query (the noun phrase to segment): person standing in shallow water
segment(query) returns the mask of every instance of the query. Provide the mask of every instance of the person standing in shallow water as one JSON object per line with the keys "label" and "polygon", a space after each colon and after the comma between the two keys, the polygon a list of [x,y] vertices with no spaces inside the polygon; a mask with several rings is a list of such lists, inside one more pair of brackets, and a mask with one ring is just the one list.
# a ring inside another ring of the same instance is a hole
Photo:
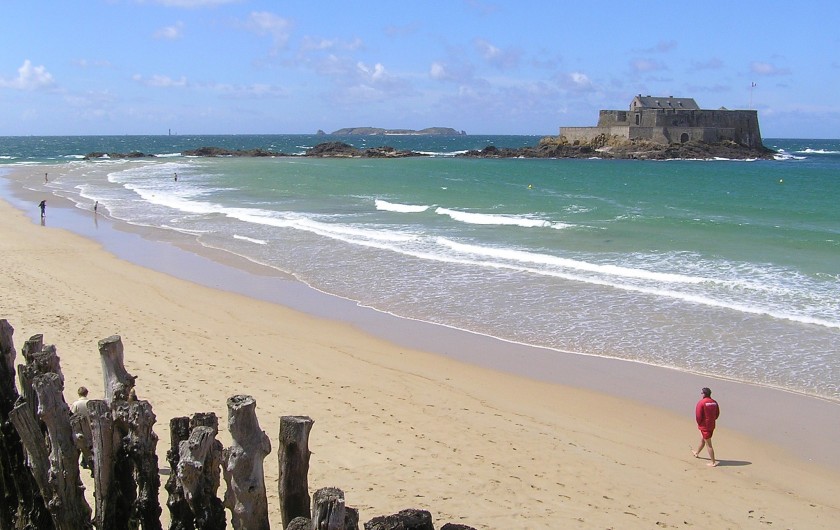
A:
{"label": "person standing in shallow water", "polygon": [[45,214],[46,202],[47,201],[43,200],[39,203],[39,207],[41,212],[41,218],[43,219],[45,218]]}
{"label": "person standing in shallow water", "polygon": [[705,386],[701,391],[703,397],[698,402],[695,408],[696,423],[701,434],[701,441],[696,451],[692,450],[693,455],[698,459],[700,453],[705,446],[709,455],[710,461],[707,465],[714,467],[720,463],[716,460],[712,443],[712,437],[715,427],[716,420],[719,416],[720,410],[718,403],[711,396],[711,390]]}

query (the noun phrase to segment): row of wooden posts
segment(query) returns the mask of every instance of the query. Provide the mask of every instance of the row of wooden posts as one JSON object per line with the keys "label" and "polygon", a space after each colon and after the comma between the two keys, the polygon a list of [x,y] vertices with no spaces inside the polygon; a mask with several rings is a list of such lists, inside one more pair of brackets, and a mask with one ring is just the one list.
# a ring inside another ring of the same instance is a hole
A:
{"label": "row of wooden posts", "polygon": [[[21,351],[26,364],[16,366],[20,394],[15,385],[15,351],[12,326],[3,318],[0,325],[0,529],[111,530],[162,530],[159,496],[160,478],[156,448],[158,439],[152,428],[156,420],[150,402],[135,398],[135,378],[124,368],[122,340],[115,335],[98,343],[104,381],[104,400],[87,400],[87,413],[71,414],[63,395],[64,380],[55,346],[43,344],[42,334],[27,339]],[[228,511],[232,529],[270,529],[263,462],[272,444],[257,420],[255,399],[246,395],[235,395],[227,400],[231,447],[224,448],[218,439],[218,417],[213,413],[196,413],[189,417],[175,417],[170,422],[171,444],[166,456],[171,471],[165,485],[170,521],[169,530],[226,529]],[[346,505],[343,491],[333,487],[320,488],[310,497],[308,479],[310,454],[308,437],[314,421],[306,416],[281,416],[278,457],[279,469],[278,488],[282,528],[289,530],[359,530],[359,511]],[[410,509],[392,515],[376,517],[363,524],[365,530],[435,530],[429,511]],[[80,455],[93,474],[95,511],[91,509],[85,497],[79,462]],[[447,523],[440,530],[466,530],[469,526]],[[217,496],[222,476],[227,486],[222,499]]]}

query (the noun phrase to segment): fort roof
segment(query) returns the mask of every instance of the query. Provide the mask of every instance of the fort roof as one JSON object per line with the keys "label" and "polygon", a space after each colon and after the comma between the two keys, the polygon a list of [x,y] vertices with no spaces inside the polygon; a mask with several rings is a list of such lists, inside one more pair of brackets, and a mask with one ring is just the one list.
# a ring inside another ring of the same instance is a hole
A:
{"label": "fort roof", "polygon": [[671,96],[666,97],[660,96],[642,96],[639,94],[633,100],[630,106],[630,110],[655,109],[699,110],[699,107],[693,98],[675,98]]}

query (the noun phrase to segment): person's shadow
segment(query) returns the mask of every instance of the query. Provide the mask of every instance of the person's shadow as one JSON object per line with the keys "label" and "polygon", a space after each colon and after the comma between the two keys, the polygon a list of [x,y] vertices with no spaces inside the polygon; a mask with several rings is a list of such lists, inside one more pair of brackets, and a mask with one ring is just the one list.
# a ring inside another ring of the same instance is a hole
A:
{"label": "person's shadow", "polygon": [[42,216],[40,222],[41,226],[45,226],[45,216]]}
{"label": "person's shadow", "polygon": [[[748,461],[735,460],[731,460],[717,459],[718,464],[719,465],[715,467],[736,467],[752,465],[752,462]],[[709,458],[700,457],[696,457],[700,460],[704,460],[708,463]]]}
{"label": "person's shadow", "polygon": [[752,462],[747,461],[735,460],[718,460],[718,467],[724,466],[727,467],[735,467],[752,465]]}

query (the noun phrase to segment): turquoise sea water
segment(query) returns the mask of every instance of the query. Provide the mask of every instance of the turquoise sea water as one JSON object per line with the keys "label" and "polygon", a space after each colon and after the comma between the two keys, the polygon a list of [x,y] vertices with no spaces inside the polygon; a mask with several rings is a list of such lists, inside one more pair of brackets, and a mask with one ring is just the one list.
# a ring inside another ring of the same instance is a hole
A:
{"label": "turquoise sea water", "polygon": [[[536,144],[537,136],[473,136],[446,138],[401,136],[341,138],[359,147],[387,145],[436,155],[398,160],[275,158],[244,159],[183,157],[181,151],[207,145],[235,148],[257,147],[292,153],[335,138],[297,135],[267,136],[50,137],[0,138],[0,167],[60,164],[46,185],[35,180],[38,188],[69,198],[88,211],[97,200],[101,211],[126,222],[187,234],[205,246],[224,250],[291,274],[314,287],[386,312],[519,342],[585,354],[614,357],[781,388],[840,402],[840,140],[764,140],[766,145],[780,152],[776,161],[731,161],[481,160],[453,158],[454,153],[491,144],[506,148]],[[158,155],[153,159],[81,161],[81,156],[92,151],[136,151]]]}

